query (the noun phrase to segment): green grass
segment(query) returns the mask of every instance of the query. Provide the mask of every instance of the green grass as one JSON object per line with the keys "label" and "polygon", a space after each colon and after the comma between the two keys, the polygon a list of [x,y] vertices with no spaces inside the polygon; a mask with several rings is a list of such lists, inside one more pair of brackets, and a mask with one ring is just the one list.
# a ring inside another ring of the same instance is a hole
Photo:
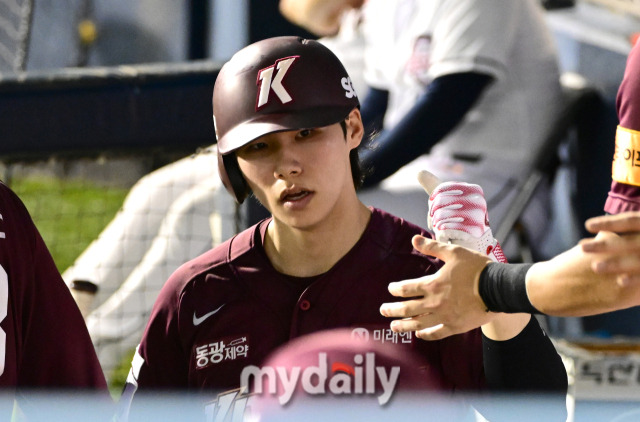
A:
{"label": "green grass", "polygon": [[98,235],[113,217],[121,206],[128,191],[124,188],[104,188],[83,180],[64,180],[35,176],[26,178],[13,179],[10,186],[24,202],[53,257],[58,269],[62,272],[72,264],[77,257]]}

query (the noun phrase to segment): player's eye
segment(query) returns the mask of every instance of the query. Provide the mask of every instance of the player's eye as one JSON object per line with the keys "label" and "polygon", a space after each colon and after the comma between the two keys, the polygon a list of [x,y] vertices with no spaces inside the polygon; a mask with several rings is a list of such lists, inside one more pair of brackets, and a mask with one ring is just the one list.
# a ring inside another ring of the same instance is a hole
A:
{"label": "player's eye", "polygon": [[296,134],[296,138],[298,139],[302,139],[310,137],[313,133],[313,129],[302,129]]}
{"label": "player's eye", "polygon": [[249,153],[261,151],[267,148],[267,143],[263,142],[256,142],[249,144],[242,148],[242,152],[247,153]]}

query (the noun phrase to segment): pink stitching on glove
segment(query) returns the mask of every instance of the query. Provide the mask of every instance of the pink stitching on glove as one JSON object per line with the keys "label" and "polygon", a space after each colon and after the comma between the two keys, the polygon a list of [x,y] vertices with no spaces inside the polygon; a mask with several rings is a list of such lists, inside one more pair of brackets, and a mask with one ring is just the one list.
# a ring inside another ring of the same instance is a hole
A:
{"label": "pink stitching on glove", "polygon": [[429,211],[433,227],[438,230],[458,230],[469,234],[474,237],[481,237],[489,227],[487,207],[482,188],[477,185],[462,183],[446,182],[439,185],[430,196],[430,207]]}

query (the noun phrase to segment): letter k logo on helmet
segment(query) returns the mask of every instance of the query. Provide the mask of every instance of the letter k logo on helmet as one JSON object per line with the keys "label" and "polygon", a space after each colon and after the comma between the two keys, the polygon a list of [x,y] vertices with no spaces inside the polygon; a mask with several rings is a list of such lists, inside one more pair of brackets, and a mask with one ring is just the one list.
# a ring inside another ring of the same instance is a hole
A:
{"label": "letter k logo on helmet", "polygon": [[[292,57],[279,60],[275,64],[259,71],[258,76],[258,83],[260,87],[256,109],[258,109],[268,103],[271,90],[273,90],[281,102],[285,104],[293,100],[292,98],[283,85],[282,82],[287,72],[297,57]],[[274,69],[278,69],[274,79],[273,77]]]}

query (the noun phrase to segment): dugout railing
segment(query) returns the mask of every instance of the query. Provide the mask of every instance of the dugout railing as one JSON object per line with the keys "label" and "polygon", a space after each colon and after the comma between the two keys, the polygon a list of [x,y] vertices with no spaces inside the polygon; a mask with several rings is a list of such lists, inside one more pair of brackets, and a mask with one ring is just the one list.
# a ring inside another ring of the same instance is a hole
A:
{"label": "dugout railing", "polygon": [[209,61],[196,61],[186,63],[84,68],[76,68],[0,75],[0,160],[7,161],[35,158],[50,154],[87,155],[116,150],[136,151],[154,149],[189,151],[215,142],[212,120],[211,98],[213,85],[221,64]]}

